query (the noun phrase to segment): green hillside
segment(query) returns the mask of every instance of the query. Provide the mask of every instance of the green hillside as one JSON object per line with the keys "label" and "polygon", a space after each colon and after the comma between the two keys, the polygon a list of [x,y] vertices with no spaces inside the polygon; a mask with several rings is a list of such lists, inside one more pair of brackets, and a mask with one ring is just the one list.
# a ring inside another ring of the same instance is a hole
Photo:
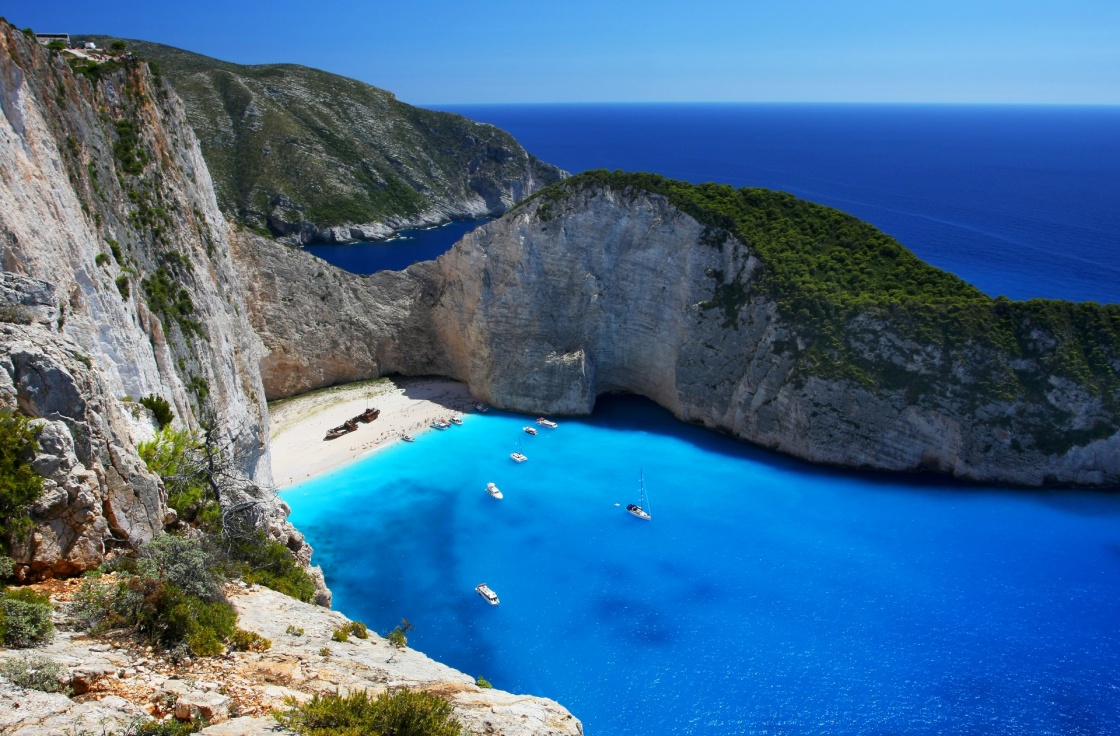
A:
{"label": "green hillside", "polygon": [[[397,101],[392,93],[348,78],[292,64],[238,65],[156,43],[128,40],[128,49],[153,64],[153,69],[170,82],[183,101],[207,162],[223,210],[259,230],[271,224],[274,232],[292,222],[307,221],[320,227],[411,217],[437,206],[456,217],[458,205],[478,194],[494,213],[503,209],[501,197],[514,201],[530,193],[518,188],[529,173],[539,186],[560,180],[559,170],[528,155],[511,135],[490,125],[477,123],[457,115],[420,109]],[[88,36],[74,38],[108,44],[110,37]]]}

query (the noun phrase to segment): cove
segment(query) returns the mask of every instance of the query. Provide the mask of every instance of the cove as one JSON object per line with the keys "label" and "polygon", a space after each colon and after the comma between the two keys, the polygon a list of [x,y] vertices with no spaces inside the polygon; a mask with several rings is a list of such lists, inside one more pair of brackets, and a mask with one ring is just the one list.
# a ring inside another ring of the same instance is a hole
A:
{"label": "cove", "polygon": [[[648,401],[629,397],[604,397],[591,418],[560,420],[560,428],[526,436],[527,417],[499,412],[467,415],[463,426],[425,434],[282,493],[292,508],[291,521],[307,535],[341,611],[384,634],[405,616],[415,625],[408,645],[503,689],[555,698],[583,720],[587,734],[918,733],[1094,734],[1120,731],[1120,496],[1069,491],[1031,492],[956,484],[945,479],[867,474],[814,467],[681,423]],[[637,496],[642,471],[653,519],[644,523],[623,511]],[[501,606],[489,607],[473,590],[485,581],[501,596]],[[490,480],[504,491],[500,502],[483,492]],[[508,458],[520,443],[529,460],[517,465]]]}
{"label": "cove", "polygon": [[390,241],[362,242],[341,245],[333,244],[320,244],[304,246],[305,250],[335,266],[356,274],[369,274],[383,270],[402,270],[416,262],[435,259],[451,248],[464,235],[491,220],[487,218],[474,220],[454,221],[438,227],[401,230]]}

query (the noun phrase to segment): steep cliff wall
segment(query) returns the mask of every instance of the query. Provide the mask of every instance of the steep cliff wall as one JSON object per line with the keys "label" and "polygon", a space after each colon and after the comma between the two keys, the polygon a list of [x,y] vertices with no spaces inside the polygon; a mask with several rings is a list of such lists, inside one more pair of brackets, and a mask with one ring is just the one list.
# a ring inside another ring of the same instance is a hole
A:
{"label": "steep cliff wall", "polygon": [[[108,521],[103,537],[142,543],[162,526],[164,493],[136,455],[136,444],[152,435],[151,421],[129,420],[132,410],[143,419],[145,410],[121,402],[154,394],[169,401],[179,424],[197,430],[204,422],[218,430],[238,471],[264,485],[270,484],[265,398],[257,366],[261,347],[246,318],[243,296],[230,261],[226,224],[217,207],[206,166],[177,98],[139,62],[113,62],[81,74],[72,70],[60,54],[50,52],[6,23],[0,23],[0,259],[3,264],[0,297],[4,321],[37,325],[35,333],[9,329],[0,336],[0,353],[10,356],[11,401],[30,414],[67,424],[82,464],[99,479],[92,508]],[[45,407],[34,400],[25,369],[30,343],[48,375],[82,387]],[[64,548],[55,563],[34,564],[36,573],[66,573],[101,561],[92,540],[76,563]],[[135,496],[136,515],[121,514],[115,501],[114,471]],[[271,493],[256,499],[272,518],[283,518],[283,510]],[[39,548],[22,550],[20,562],[45,559],[49,533]]]}
{"label": "steep cliff wall", "polygon": [[[743,224],[671,201],[672,197],[630,185],[579,177],[472,233],[439,260],[365,278],[344,274],[306,256],[245,235],[237,251],[254,307],[252,316],[269,352],[262,361],[266,392],[272,397],[386,372],[443,374],[467,381],[475,395],[498,406],[533,413],[588,414],[599,394],[621,391],[645,395],[680,417],[813,462],[901,471],[929,470],[982,481],[1027,485],[1057,484],[1114,485],[1120,482],[1120,436],[1117,432],[1120,315],[1111,307],[994,300],[920,261],[877,231],[847,216],[781,195],[715,187],[710,195],[720,201],[744,197]],[[781,262],[804,246],[814,253],[836,247],[840,263],[855,263],[855,277],[828,263],[795,284],[803,260]]]}

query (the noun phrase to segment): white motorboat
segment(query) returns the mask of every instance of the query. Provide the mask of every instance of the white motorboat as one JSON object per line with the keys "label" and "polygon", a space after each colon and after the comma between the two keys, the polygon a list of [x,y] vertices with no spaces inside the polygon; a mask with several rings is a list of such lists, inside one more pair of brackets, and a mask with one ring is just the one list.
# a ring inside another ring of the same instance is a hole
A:
{"label": "white motorboat", "polygon": [[481,413],[487,413],[490,409],[485,405],[480,403],[475,405],[475,409]]}
{"label": "white motorboat", "polygon": [[503,494],[494,482],[489,482],[486,488],[486,492],[492,497],[499,500],[503,498]]}
{"label": "white motorboat", "polygon": [[457,425],[462,425],[463,421],[461,417],[457,416],[450,417],[450,423]]}
{"label": "white motorboat", "polygon": [[550,429],[554,429],[558,427],[558,424],[543,417],[541,417],[536,420],[537,425],[543,426]]}
{"label": "white motorboat", "polygon": [[440,430],[444,430],[452,426],[447,422],[442,420],[438,420],[431,423],[430,426],[435,429]]}
{"label": "white motorboat", "polygon": [[486,583],[480,583],[475,589],[478,594],[491,605],[497,606],[500,602],[499,598],[495,592],[488,587]]}
{"label": "white motorboat", "polygon": [[635,517],[644,520],[651,520],[651,515],[648,510],[648,504],[644,492],[644,480],[640,472],[640,497],[639,504],[628,504],[626,510]]}
{"label": "white motorboat", "polygon": [[401,437],[402,440],[408,442],[414,442],[416,438],[409,434],[403,434]]}
{"label": "white motorboat", "polygon": [[526,426],[522,428],[524,432],[531,435],[537,435],[537,430],[530,426]]}

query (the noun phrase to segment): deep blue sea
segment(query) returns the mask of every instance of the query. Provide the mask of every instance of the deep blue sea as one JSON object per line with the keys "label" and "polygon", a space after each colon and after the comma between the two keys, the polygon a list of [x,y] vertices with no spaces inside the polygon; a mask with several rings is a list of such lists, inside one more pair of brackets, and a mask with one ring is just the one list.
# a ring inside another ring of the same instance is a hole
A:
{"label": "deep blue sea", "polygon": [[[594,416],[530,438],[519,429],[531,419],[499,412],[468,416],[464,426],[426,434],[284,492],[295,522],[314,546],[339,609],[385,633],[404,616],[415,624],[409,645],[501,688],[556,698],[583,720],[589,736],[636,734],[1120,734],[1120,493],[1028,492],[960,485],[941,479],[861,474],[809,466],[672,420],[643,399],[601,398]],[[454,110],[510,130],[534,155],[574,172],[599,167],[654,171],[674,178],[776,188],[845,210],[878,225],[927,260],[996,295],[1120,302],[1120,108],[751,105],[481,106]],[[388,244],[332,248],[358,272],[397,267],[447,250],[469,222]],[[653,521],[639,522],[622,509],[637,499],[639,472],[644,474]],[[492,609],[473,590],[484,580],[501,595],[502,605]],[[518,466],[507,457],[520,439],[530,460]],[[489,480],[503,488],[501,502],[483,493]]]}
{"label": "deep blue sea", "polygon": [[596,168],[649,171],[678,179],[777,189],[849,212],[878,226],[932,264],[956,274],[990,294],[1019,299],[1038,297],[1120,303],[1120,107],[969,106],[965,105],[666,105],[493,105],[444,108],[508,130],[535,156],[573,172]]}
{"label": "deep blue sea", "polygon": [[342,245],[327,244],[307,245],[304,249],[338,267],[354,273],[367,274],[382,270],[403,270],[415,262],[434,259],[451,248],[463,235],[490,220],[484,219],[467,221],[455,221],[440,227],[402,230],[393,240]]}
{"label": "deep blue sea", "polygon": [[[404,616],[415,625],[409,645],[500,688],[556,698],[583,720],[587,734],[1117,734],[1120,725],[1120,495],[1056,491],[1039,493],[961,486],[942,480],[845,473],[816,468],[675,421],[660,408],[637,398],[604,398],[590,420],[560,419],[560,427],[531,437],[520,430],[531,418],[499,412],[468,415],[463,426],[425,434],[284,492],[295,524],[308,536],[340,610],[385,634]],[[639,474],[643,472],[652,522],[632,518],[623,508],[638,499]],[[473,590],[485,581],[501,596],[501,606],[491,608]],[[529,461],[517,465],[508,457],[520,441]],[[506,496],[494,501],[483,490],[493,480]]]}

